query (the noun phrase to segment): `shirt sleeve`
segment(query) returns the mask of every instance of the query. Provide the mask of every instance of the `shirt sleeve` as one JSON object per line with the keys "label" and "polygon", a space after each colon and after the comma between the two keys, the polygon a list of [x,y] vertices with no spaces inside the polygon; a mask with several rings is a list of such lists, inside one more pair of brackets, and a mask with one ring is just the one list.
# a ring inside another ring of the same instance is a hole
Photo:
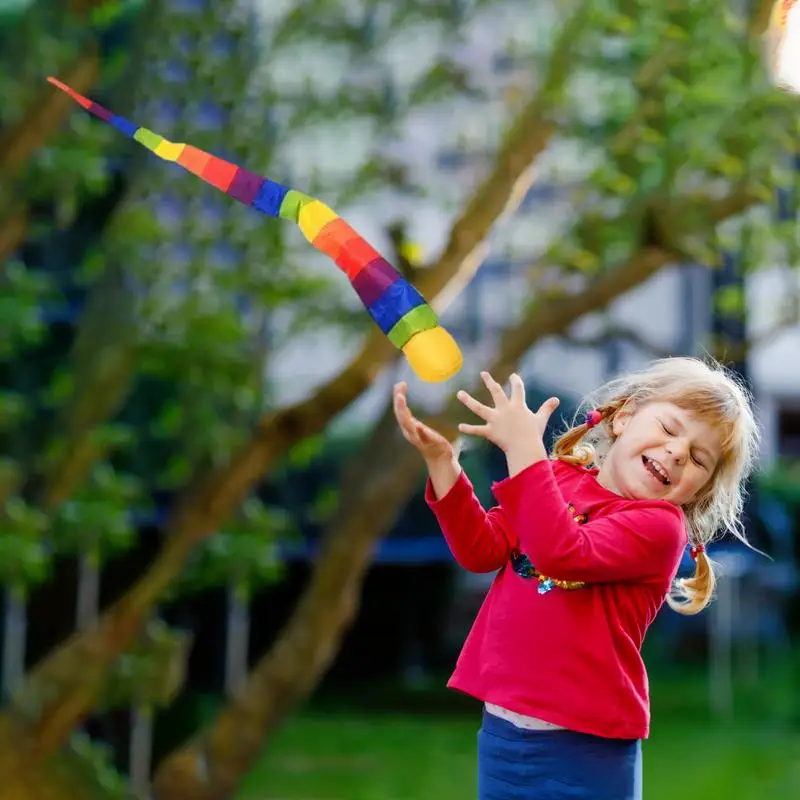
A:
{"label": "shirt sleeve", "polygon": [[430,481],[426,484],[425,500],[435,515],[449,547],[459,565],[470,572],[486,573],[498,570],[508,562],[517,541],[508,522],[505,511],[499,506],[486,511],[476,495],[471,483],[462,470],[456,483],[448,493],[441,498],[436,498]]}
{"label": "shirt sleeve", "polygon": [[505,513],[505,519],[519,538],[520,548],[542,574],[563,580],[595,582],[664,580],[674,574],[687,541],[684,515],[679,508],[665,501],[631,501],[618,511],[584,524],[575,521],[557,483],[551,462],[546,460],[536,463],[514,476],[493,485],[493,492]]}

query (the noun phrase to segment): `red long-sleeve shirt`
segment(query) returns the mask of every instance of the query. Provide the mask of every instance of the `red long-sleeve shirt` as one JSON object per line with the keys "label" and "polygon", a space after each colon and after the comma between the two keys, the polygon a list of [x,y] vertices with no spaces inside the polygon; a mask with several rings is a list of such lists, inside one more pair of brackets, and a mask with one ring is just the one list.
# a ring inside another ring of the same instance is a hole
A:
{"label": "red long-sleeve shirt", "polygon": [[[557,461],[540,461],[513,477],[492,485],[499,505],[486,512],[464,473],[445,497],[437,499],[429,482],[425,496],[459,565],[472,572],[498,572],[465,643],[448,686],[487,702],[573,730],[610,738],[639,739],[649,735],[649,698],[647,674],[639,651],[647,629],[665,600],[688,540],[682,510],[664,501],[628,500],[599,485],[596,472]],[[536,578],[527,579],[516,573],[509,562],[513,551],[523,552],[542,575],[568,581],[585,581],[585,587],[575,590],[554,589],[542,594]],[[587,515],[582,523],[575,520],[577,515]]]}

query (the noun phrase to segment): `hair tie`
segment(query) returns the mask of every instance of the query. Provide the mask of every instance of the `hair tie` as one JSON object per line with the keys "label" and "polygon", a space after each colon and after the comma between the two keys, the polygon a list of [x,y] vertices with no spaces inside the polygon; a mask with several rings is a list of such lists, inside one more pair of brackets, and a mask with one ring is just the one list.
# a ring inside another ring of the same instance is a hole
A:
{"label": "hair tie", "polygon": [[593,409],[586,413],[584,423],[586,427],[590,429],[594,427],[602,421],[603,416],[599,410]]}
{"label": "hair tie", "polygon": [[699,554],[706,552],[706,547],[702,542],[698,542],[700,543],[693,544],[690,549],[690,555],[692,559],[696,561]]}

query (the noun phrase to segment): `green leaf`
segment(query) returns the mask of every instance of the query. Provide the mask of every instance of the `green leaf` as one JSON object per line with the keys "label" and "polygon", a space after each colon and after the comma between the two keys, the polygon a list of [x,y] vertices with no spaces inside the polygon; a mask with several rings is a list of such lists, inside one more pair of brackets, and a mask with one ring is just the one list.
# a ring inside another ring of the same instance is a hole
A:
{"label": "green leaf", "polygon": [[741,317],[744,313],[746,300],[743,287],[739,286],[727,286],[717,290],[714,298],[715,304],[720,314],[726,317]]}
{"label": "green leaf", "polygon": [[4,391],[0,391],[0,429],[9,429],[17,426],[31,416],[32,411],[26,402],[24,395],[14,392]]}
{"label": "green leaf", "polygon": [[317,435],[319,436],[307,437],[290,449],[287,460],[292,467],[298,469],[305,469],[320,456],[324,448],[324,435]]}
{"label": "green leaf", "polygon": [[49,383],[41,394],[42,400],[46,407],[53,408],[59,408],[65,405],[68,400],[72,397],[75,390],[75,374],[65,366],[60,366],[55,370]]}

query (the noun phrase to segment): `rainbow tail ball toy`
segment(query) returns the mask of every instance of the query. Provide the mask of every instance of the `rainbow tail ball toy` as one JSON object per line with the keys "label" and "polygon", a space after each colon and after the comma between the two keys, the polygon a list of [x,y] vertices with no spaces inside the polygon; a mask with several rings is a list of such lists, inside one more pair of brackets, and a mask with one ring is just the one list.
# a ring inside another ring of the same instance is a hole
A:
{"label": "rainbow tail ball toy", "polygon": [[776,0],[773,6],[765,38],[767,51],[767,65],[773,81],[780,88],[795,94],[800,94],[800,7],[795,0]]}
{"label": "rainbow tail ball toy", "polygon": [[173,162],[242,203],[268,216],[294,221],[312,246],[333,260],[346,275],[371,317],[395,347],[402,351],[416,375],[425,382],[443,382],[457,374],[463,363],[461,351],[451,335],[440,325],[434,312],[419,293],[361,236],[321,201],[267,179],[187,144],[173,143],[146,128],[138,126],[82,96],[55,78],[49,77],[49,82],[69,95],[87,111],[138,142],[163,160]]}

